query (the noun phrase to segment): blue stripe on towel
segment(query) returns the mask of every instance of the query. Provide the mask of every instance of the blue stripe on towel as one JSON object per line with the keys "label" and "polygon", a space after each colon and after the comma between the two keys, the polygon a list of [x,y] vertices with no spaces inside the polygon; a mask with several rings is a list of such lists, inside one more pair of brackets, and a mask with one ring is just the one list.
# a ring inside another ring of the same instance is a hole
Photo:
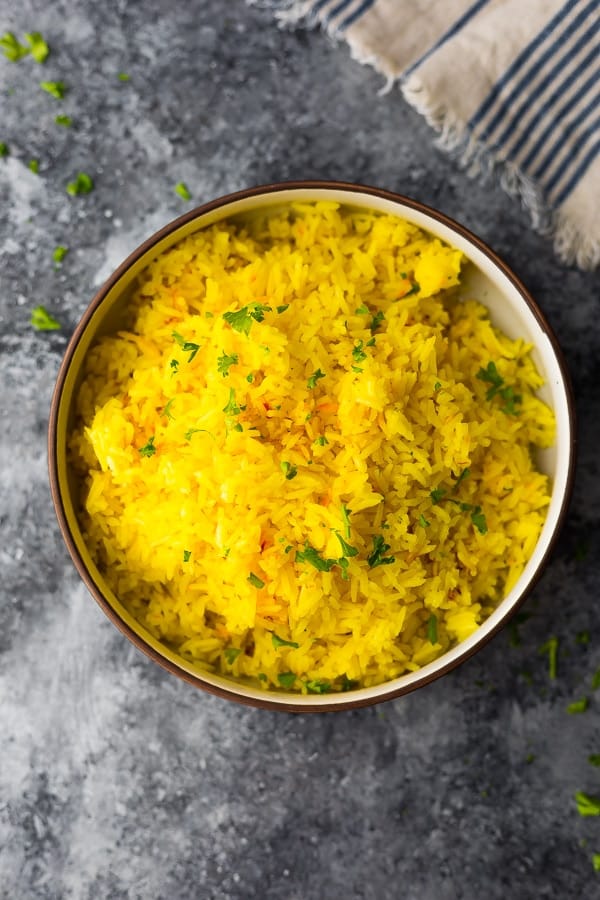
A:
{"label": "blue stripe on towel", "polygon": [[554,202],[556,206],[562,205],[585,173],[600,151],[600,139],[592,147],[568,182],[556,198]]}
{"label": "blue stripe on towel", "polygon": [[[518,154],[540,121],[562,97],[568,89],[598,56],[598,47],[593,46],[589,53],[567,75],[562,82],[558,81],[561,75],[567,69],[569,64],[575,57],[590,41],[600,29],[600,19],[588,31],[584,32],[565,56],[558,58],[533,91],[524,96],[519,106],[507,117],[504,129],[498,138],[494,140],[494,146],[502,147],[515,132],[515,126],[525,113],[554,81],[558,82],[555,90],[545,101],[529,123],[527,129],[509,151],[511,156]],[[493,124],[483,134],[493,131]],[[534,75],[530,71],[527,75],[528,80]],[[516,92],[521,86],[515,86]],[[499,111],[494,120],[498,119]]]}
{"label": "blue stripe on towel", "polygon": [[[555,115],[538,138],[521,164],[522,169],[527,172],[542,153],[543,149],[548,143],[557,129],[556,127],[585,96],[589,89],[594,87],[599,79],[597,73],[593,73],[581,86],[569,101]],[[538,179],[546,172],[560,153],[571,136],[594,110],[599,106],[598,96],[594,95],[585,107],[581,109],[577,115],[563,126],[560,134],[555,142],[549,148],[531,173],[531,177]]]}
{"label": "blue stripe on towel", "polygon": [[[502,91],[530,58],[532,54],[556,29],[563,21],[571,10],[579,4],[582,0],[569,0],[565,5],[536,37],[516,58],[503,75],[495,84],[485,100],[466,125],[470,130],[479,125],[498,99]],[[552,53],[558,43],[564,43],[565,37],[579,26],[589,11],[597,5],[596,0],[592,0],[588,7],[581,11],[565,32],[561,32],[559,39],[551,49]],[[514,88],[509,97],[502,107],[506,107],[513,100]],[[491,126],[487,126],[486,134],[490,132]],[[504,113],[504,109],[501,109],[500,118]],[[495,118],[499,118],[497,113]]]}
{"label": "blue stripe on towel", "polygon": [[545,189],[549,195],[556,189],[563,177],[568,171],[570,167],[577,165],[577,155],[584,149],[588,139],[594,136],[594,134],[600,130],[600,118],[596,118],[596,120],[583,130],[571,147],[569,153],[562,162],[545,185]]}
{"label": "blue stripe on towel", "polygon": [[328,10],[324,19],[326,25],[327,25],[346,8],[354,1],[352,0],[340,0],[332,9]]}
{"label": "blue stripe on towel", "polygon": [[375,4],[375,0],[363,0],[360,6],[345,19],[342,22],[339,27],[339,31],[341,32],[345,30],[362,16],[369,9]]}
{"label": "blue stripe on towel", "polygon": [[474,16],[491,0],[477,0],[460,18],[455,21],[454,25],[441,36],[433,46],[432,46],[403,73],[403,78],[410,76],[414,71],[438,49],[461,30],[473,16]]}

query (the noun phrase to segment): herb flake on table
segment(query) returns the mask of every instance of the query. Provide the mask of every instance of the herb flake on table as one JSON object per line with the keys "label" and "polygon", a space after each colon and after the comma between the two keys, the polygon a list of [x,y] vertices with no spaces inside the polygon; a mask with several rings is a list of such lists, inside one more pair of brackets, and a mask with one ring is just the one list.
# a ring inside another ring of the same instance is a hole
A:
{"label": "herb flake on table", "polygon": [[25,38],[29,45],[29,52],[36,62],[43,64],[51,51],[47,43],[39,32],[33,32],[31,33],[26,33]]}
{"label": "herb flake on table", "polygon": [[15,35],[8,31],[0,36],[0,48],[4,56],[11,62],[16,62],[30,53],[30,48],[24,45],[20,44]]}
{"label": "herb flake on table", "polygon": [[45,307],[40,305],[33,309],[31,315],[31,325],[38,330],[43,331],[59,330],[61,327],[60,323],[45,309]]}
{"label": "herb flake on table", "polygon": [[87,173],[79,172],[75,177],[75,179],[67,184],[66,191],[70,196],[75,196],[83,194],[88,194],[93,190],[94,186],[93,180]]}
{"label": "herb flake on table", "polygon": [[118,80],[124,82],[126,82],[130,80],[130,76],[128,73],[124,72],[119,72],[117,76]]}
{"label": "herb flake on table", "polygon": [[188,188],[184,182],[180,182],[175,185],[174,190],[177,195],[184,200],[188,201],[192,199],[192,196]]}
{"label": "herb flake on table", "polygon": [[28,167],[31,172],[35,174],[39,174],[39,161],[36,159],[31,159],[28,163]]}
{"label": "herb flake on table", "polygon": [[588,761],[592,766],[596,767],[600,767],[600,754],[590,754],[588,757]]}
{"label": "herb flake on table", "polygon": [[584,817],[591,817],[600,816],[600,799],[582,792],[575,792],[575,799],[578,813]]}
{"label": "herb flake on table", "polygon": [[54,263],[58,264],[62,263],[62,262],[69,251],[67,247],[59,245],[54,249],[52,256]]}
{"label": "herb flake on table", "polygon": [[557,673],[558,648],[559,644],[557,636],[553,636],[540,647],[538,652],[541,654],[548,653],[548,662],[549,668],[548,673],[551,680],[556,679]]}
{"label": "herb flake on table", "polygon": [[585,712],[587,709],[589,704],[589,700],[586,696],[571,703],[567,707],[567,712],[570,714],[577,714]]}
{"label": "herb flake on table", "polygon": [[67,92],[67,88],[64,82],[60,81],[40,81],[40,87],[56,99],[62,100]]}
{"label": "herb flake on table", "polygon": [[64,127],[70,127],[72,124],[72,119],[69,115],[60,114],[56,116],[54,120],[57,125]]}
{"label": "herb flake on table", "polygon": [[10,151],[8,145],[4,142],[0,142],[0,157],[5,157],[9,155]]}

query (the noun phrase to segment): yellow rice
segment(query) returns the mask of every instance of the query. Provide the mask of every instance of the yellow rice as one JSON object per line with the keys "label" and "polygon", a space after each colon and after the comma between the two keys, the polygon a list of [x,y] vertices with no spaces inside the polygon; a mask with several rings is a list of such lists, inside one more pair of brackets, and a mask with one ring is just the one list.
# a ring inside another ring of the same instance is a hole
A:
{"label": "yellow rice", "polygon": [[256,216],[244,224],[225,223],[202,230],[158,257],[141,276],[129,329],[102,339],[90,350],[77,403],[78,421],[70,442],[71,460],[83,484],[81,522],[91,553],[115,593],[145,628],[196,665],[269,688],[323,692],[375,684],[423,666],[475,631],[515,582],[536,545],[549,501],[549,479],[536,469],[531,449],[553,443],[554,414],[535,394],[542,382],[524,340],[511,340],[493,327],[483,305],[457,295],[463,255],[403,220],[321,202]]}

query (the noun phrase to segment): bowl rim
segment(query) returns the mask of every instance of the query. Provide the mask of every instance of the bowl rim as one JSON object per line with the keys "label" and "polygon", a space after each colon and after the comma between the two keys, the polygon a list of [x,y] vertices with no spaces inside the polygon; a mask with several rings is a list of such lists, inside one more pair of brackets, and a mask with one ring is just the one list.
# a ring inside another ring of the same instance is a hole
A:
{"label": "bowl rim", "polygon": [[[467,228],[444,213],[406,195],[373,186],[332,180],[292,180],[259,185],[223,195],[198,206],[177,217],[151,235],[132,251],[97,290],[75,328],[66,348],[56,379],[51,401],[48,428],[48,467],[51,497],[61,534],[78,574],[99,606],[120,632],[148,657],[168,672],[213,695],[252,707],[298,713],[342,711],[376,704],[407,694],[436,680],[462,664],[488,643],[507,623],[523,604],[541,577],[566,519],[573,490],[577,444],[575,403],[572,383],[565,358],[555,333],[538,304],[518,277],[497,253]],[[537,566],[520,596],[490,630],[452,659],[406,684],[384,683],[376,695],[370,696],[367,689],[324,695],[310,695],[310,700],[303,695],[289,694],[289,701],[283,692],[264,692],[264,696],[249,696],[236,692],[233,679],[230,688],[205,681],[201,675],[190,672],[156,651],[146,640],[125,622],[109,602],[94,580],[79,552],[67,517],[59,482],[58,461],[58,417],[64,385],[76,350],[92,317],[112,289],[137,261],[157,244],[192,221],[236,202],[262,196],[267,200],[275,193],[307,190],[348,193],[350,203],[353,195],[371,196],[404,206],[439,223],[459,235],[483,254],[512,284],[548,339],[559,370],[566,399],[566,416],[570,431],[568,446],[568,462],[564,489],[554,529]]]}

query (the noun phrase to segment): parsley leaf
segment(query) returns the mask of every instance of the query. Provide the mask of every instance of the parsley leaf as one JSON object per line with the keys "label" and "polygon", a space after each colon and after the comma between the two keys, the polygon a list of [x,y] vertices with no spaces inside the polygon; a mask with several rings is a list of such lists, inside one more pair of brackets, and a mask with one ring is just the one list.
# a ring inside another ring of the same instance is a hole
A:
{"label": "parsley leaf", "polygon": [[438,640],[437,627],[438,622],[435,614],[431,614],[428,621],[427,626],[427,635],[429,642],[433,645],[437,644]]}
{"label": "parsley leaf", "polygon": [[68,183],[66,187],[66,190],[69,195],[73,196],[90,193],[93,189],[94,185],[92,178],[87,173],[79,172],[73,181]]}
{"label": "parsley leaf", "polygon": [[286,480],[292,480],[297,474],[297,467],[293,465],[287,461],[282,461],[280,464],[281,469],[285,476]]}
{"label": "parsley leaf", "polygon": [[385,317],[383,311],[379,310],[373,317],[370,324],[370,330],[375,331],[379,326]]}
{"label": "parsley leaf", "polygon": [[282,314],[284,312],[289,308],[289,304],[284,304],[286,305],[281,305],[276,307],[276,311],[278,314]]}
{"label": "parsley leaf", "polygon": [[285,689],[290,689],[294,684],[296,680],[296,675],[292,672],[285,672],[277,675],[277,679],[280,685]]}
{"label": "parsley leaf", "polygon": [[0,142],[0,157],[5,157],[9,155],[9,149],[8,145],[4,142]]}
{"label": "parsley leaf", "polygon": [[230,388],[229,394],[229,398],[228,402],[222,411],[230,415],[237,415],[241,412],[241,408],[237,405],[235,397],[235,389]]}
{"label": "parsley leaf", "polygon": [[37,63],[44,63],[50,52],[48,45],[39,32],[34,32],[32,33],[26,33],[25,38],[30,46],[30,52]]}
{"label": "parsley leaf", "polygon": [[171,410],[174,402],[174,398],[170,398],[162,410],[160,414],[161,417],[165,417],[169,420],[174,420],[174,416],[172,414]]}
{"label": "parsley leaf", "polygon": [[419,525],[424,528],[428,527],[431,523],[427,520],[425,518],[423,514],[420,514],[418,521]]}
{"label": "parsley leaf", "polygon": [[36,159],[31,159],[28,163],[28,167],[34,174],[38,174],[39,170],[39,161]]}
{"label": "parsley leaf", "polygon": [[130,80],[130,75],[124,72],[119,72],[117,76],[118,80],[125,82]]}
{"label": "parsley leaf", "polygon": [[575,797],[578,812],[582,817],[596,816],[600,816],[600,799],[595,797],[590,796],[582,792],[576,792]]}
{"label": "parsley leaf", "polygon": [[264,319],[264,313],[272,311],[269,305],[257,303],[247,305],[236,311],[227,312],[223,314],[223,319],[236,331],[244,334],[248,337],[253,320],[261,323]]}
{"label": "parsley leaf", "polygon": [[587,710],[589,703],[587,696],[582,698],[573,702],[567,706],[567,712],[570,714],[577,714],[585,712]]}
{"label": "parsley leaf", "polygon": [[298,649],[300,645],[296,642],[292,641],[288,641],[279,637],[275,632],[271,632],[272,643],[274,648],[277,649],[280,647],[284,646],[293,648]]}
{"label": "parsley leaf", "polygon": [[352,351],[352,357],[357,364],[363,361],[367,358],[367,354],[363,351],[363,342],[361,339],[354,347]]}
{"label": "parsley leaf", "polygon": [[352,510],[342,505],[341,508],[342,513],[342,517],[344,524],[344,532],[346,538],[350,538],[351,534],[351,529],[349,516],[352,514]]}
{"label": "parsley leaf", "polygon": [[200,349],[200,345],[194,342],[189,341],[185,339],[177,332],[173,330],[172,337],[180,348],[185,352],[189,352],[188,362],[191,363]]}
{"label": "parsley leaf", "polygon": [[68,248],[64,246],[60,245],[54,249],[52,256],[53,260],[56,264],[60,264],[64,259],[68,252]]}
{"label": "parsley leaf", "polygon": [[470,474],[470,468],[466,468],[461,471],[452,489],[452,493],[456,493],[461,484]]}
{"label": "parsley leaf", "polygon": [[329,442],[326,437],[324,435],[317,437],[314,441],[314,443],[320,446],[324,446],[328,444]]}
{"label": "parsley leaf", "polygon": [[588,756],[588,762],[592,765],[596,767],[600,767],[600,754],[592,754]]}
{"label": "parsley leaf", "polygon": [[151,436],[143,447],[138,448],[139,452],[142,457],[149,457],[153,456],[156,452],[156,447],[154,446],[155,436]]}
{"label": "parsley leaf", "polygon": [[373,535],[373,551],[367,560],[369,567],[372,568],[382,565],[391,564],[395,562],[395,556],[385,557],[384,554],[390,550],[390,545],[385,542],[382,535]]}
{"label": "parsley leaf", "polygon": [[242,652],[240,648],[230,647],[224,649],[224,654],[226,661],[230,665],[232,665],[240,654]]}
{"label": "parsley leaf", "polygon": [[296,551],[296,562],[305,562],[311,565],[319,571],[329,572],[339,562],[335,559],[321,557],[317,550],[307,542],[303,551]]}
{"label": "parsley leaf", "polygon": [[191,557],[191,551],[183,549],[183,562],[185,563],[189,561]]}
{"label": "parsley leaf", "polygon": [[556,678],[557,672],[557,666],[558,648],[559,642],[557,637],[553,636],[539,648],[539,654],[548,653],[549,663],[549,678],[553,680]]}
{"label": "parsley leaf", "polygon": [[317,381],[325,377],[325,373],[322,372],[319,367],[308,379],[307,382],[307,389],[313,389],[316,387]]}
{"label": "parsley leaf", "polygon": [[247,580],[254,588],[261,589],[265,586],[265,582],[260,579],[255,573],[251,572],[247,578]]}
{"label": "parsley leaf", "polygon": [[343,555],[345,557],[354,557],[358,555],[358,549],[355,547],[347,543],[345,539],[338,533],[340,532],[334,531],[335,534],[341,546]]}
{"label": "parsley leaf", "polygon": [[349,679],[345,673],[342,677],[341,689],[343,693],[354,689],[359,687],[360,681]]}
{"label": "parsley leaf", "polygon": [[176,194],[184,200],[188,201],[193,197],[184,182],[180,182],[175,185],[174,190]]}
{"label": "parsley leaf", "polygon": [[441,501],[447,492],[444,488],[437,488],[430,491],[430,496],[433,504],[436,505],[441,502]]}
{"label": "parsley leaf", "polygon": [[481,510],[481,506],[475,506],[470,515],[471,519],[477,530],[482,534],[486,534],[488,530],[487,523],[485,515]]}
{"label": "parsley leaf", "polygon": [[0,38],[0,48],[5,57],[11,62],[15,62],[29,54],[30,48],[20,44],[15,35],[11,32],[5,32]]}
{"label": "parsley leaf", "polygon": [[323,680],[310,680],[305,682],[305,685],[309,693],[314,693],[319,694],[326,693],[330,692],[331,688],[330,682]]}
{"label": "parsley leaf", "polygon": [[40,87],[45,91],[57,99],[62,100],[66,94],[67,88],[63,81],[40,81]]}
{"label": "parsley leaf", "polygon": [[509,415],[518,415],[520,411],[516,409],[516,404],[521,403],[522,399],[520,395],[515,394],[514,389],[509,386],[505,386],[505,381],[498,371],[495,363],[491,360],[485,368],[480,368],[477,374],[477,378],[491,385],[486,392],[486,399],[491,401],[497,394],[504,402],[500,409]]}
{"label": "parsley leaf", "polygon": [[60,323],[42,306],[37,306],[32,310],[31,317],[31,325],[38,330],[42,331],[59,330],[61,327]]}
{"label": "parsley leaf", "polygon": [[598,669],[594,674],[592,678],[591,686],[594,691],[600,688],[600,669]]}
{"label": "parsley leaf", "polygon": [[55,117],[55,124],[65,127],[70,127],[72,123],[72,119],[69,115],[60,114]]}
{"label": "parsley leaf", "polygon": [[224,352],[218,357],[217,364],[217,369],[225,378],[229,373],[229,369],[232,365],[236,365],[239,361],[239,357],[236,353],[228,354]]}

